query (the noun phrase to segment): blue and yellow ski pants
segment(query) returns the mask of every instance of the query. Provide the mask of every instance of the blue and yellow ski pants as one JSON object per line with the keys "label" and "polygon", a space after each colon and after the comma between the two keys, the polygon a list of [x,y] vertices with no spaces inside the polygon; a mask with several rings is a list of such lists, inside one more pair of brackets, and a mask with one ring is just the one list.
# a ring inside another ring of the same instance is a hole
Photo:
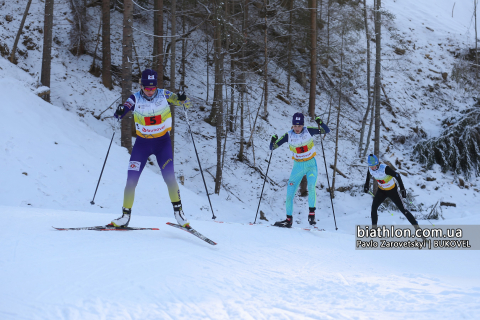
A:
{"label": "blue and yellow ski pants", "polygon": [[308,184],[308,203],[310,208],[316,207],[316,189],[315,191],[317,180],[317,165],[316,160],[317,159],[313,158],[309,160],[304,162],[294,161],[294,165],[288,182],[286,202],[286,214],[291,216],[293,212],[293,201],[295,193],[296,192],[303,177],[306,175]]}

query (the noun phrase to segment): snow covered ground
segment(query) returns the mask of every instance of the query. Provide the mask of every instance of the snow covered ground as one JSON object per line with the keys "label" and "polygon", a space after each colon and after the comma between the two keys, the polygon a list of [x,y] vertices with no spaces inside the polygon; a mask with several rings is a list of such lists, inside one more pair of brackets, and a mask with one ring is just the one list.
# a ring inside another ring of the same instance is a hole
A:
{"label": "snow covered ground", "polygon": [[163,217],[136,216],[132,225],[160,227],[160,231],[107,232],[87,231],[54,231],[51,226],[86,226],[114,218],[116,214],[108,214],[0,206],[1,235],[0,258],[0,319],[476,319],[480,313],[480,278],[478,274],[479,254],[469,251],[355,251],[353,236],[333,231],[309,232],[298,229],[286,230],[272,227],[214,223],[209,221],[194,221],[195,227],[219,243],[211,246],[184,232],[164,225],[170,219]]}
{"label": "snow covered ground", "polygon": [[[354,251],[354,225],[370,223],[371,196],[361,193],[366,168],[356,158],[356,142],[344,136],[339,147],[339,167],[349,178],[337,177],[337,187],[354,185],[350,192],[337,192],[334,200],[337,231],[328,194],[322,156],[318,156],[319,180],[317,193],[319,226],[326,232],[309,232],[297,229],[285,230],[265,226],[284,217],[285,185],[290,173],[291,161],[286,147],[275,151],[268,176],[276,183],[266,185],[261,209],[270,221],[257,220],[264,225],[252,226],[263,181],[258,172],[234,160],[238,147],[238,134],[229,136],[223,186],[220,195],[211,195],[215,213],[224,224],[213,222],[184,116],[178,117],[175,161],[177,176],[185,175],[185,186],[180,186],[185,211],[195,228],[219,244],[213,247],[184,232],[164,225],[174,218],[166,189],[156,164],[147,166],[137,188],[131,227],[159,227],[160,231],[108,232],[80,231],[59,232],[51,228],[103,225],[120,215],[129,156],[127,151],[119,146],[119,130],[115,137],[95,201],[95,206],[90,205],[106,152],[116,124],[108,110],[99,122],[91,113],[97,115],[118,97],[120,90],[105,91],[98,79],[88,73],[91,56],[73,57],[66,50],[68,25],[62,15],[68,16],[67,2],[59,2],[55,18],[61,17],[54,30],[59,40],[53,54],[52,106],[34,95],[40,69],[41,47],[19,61],[20,69],[0,57],[0,95],[5,100],[1,107],[3,119],[0,129],[0,256],[0,319],[392,319],[479,319],[480,313],[479,251]],[[410,135],[412,127],[419,126],[431,137],[441,133],[440,120],[472,105],[474,101],[452,83],[433,80],[429,70],[450,72],[454,57],[448,52],[473,39],[471,13],[466,3],[451,0],[433,1],[382,1],[387,9],[396,12],[395,25],[409,42],[406,55],[401,57],[385,49],[384,83],[398,117],[385,112],[381,115],[393,130],[384,132],[389,142],[396,135]],[[443,219],[435,224],[480,224],[478,177],[465,182],[469,188],[460,188],[452,172],[441,173],[438,167],[428,170],[410,160],[413,143],[389,144],[384,141],[382,158],[390,161],[401,160],[408,175],[404,180],[406,188],[425,209],[440,200],[456,202],[457,207],[443,207]],[[200,59],[191,56],[187,77],[188,91],[195,103],[189,115],[210,193],[213,189],[214,157],[214,128],[205,123],[205,79]],[[254,137],[255,155],[247,148],[247,158],[265,172],[269,155],[268,142],[271,133],[281,134],[289,129],[291,113],[307,109],[301,101],[304,92],[295,82],[292,107],[274,99],[268,122],[259,119]],[[7,0],[1,9],[16,14],[13,23],[0,25],[1,34],[11,43],[24,8]],[[306,198],[296,198],[294,211],[296,226],[306,226]],[[406,222],[400,212],[380,212],[379,223],[400,225]],[[33,2],[28,22],[33,30],[41,19],[43,2]],[[358,128],[362,113],[352,113],[342,120],[342,127]],[[334,134],[323,140],[328,164],[333,163]],[[262,92],[251,85],[250,107],[254,116]],[[319,114],[324,116],[327,108],[326,95],[321,95],[318,102]],[[439,83],[441,90],[431,94],[425,88]],[[386,49],[395,44],[385,33]],[[283,89],[272,85],[272,98]],[[284,74],[279,71],[279,82],[285,82]],[[138,46],[148,44],[139,37]],[[450,13],[455,2],[453,19]]]}

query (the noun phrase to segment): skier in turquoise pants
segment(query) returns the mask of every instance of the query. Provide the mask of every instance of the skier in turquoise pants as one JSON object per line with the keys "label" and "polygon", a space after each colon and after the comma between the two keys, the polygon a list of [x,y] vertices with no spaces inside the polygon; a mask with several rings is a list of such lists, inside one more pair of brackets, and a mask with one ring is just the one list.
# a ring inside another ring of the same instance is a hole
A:
{"label": "skier in turquoise pants", "polygon": [[315,225],[316,195],[317,169],[317,165],[315,157],[316,153],[313,140],[313,135],[320,134],[325,134],[331,131],[322,121],[319,117],[314,118],[316,122],[321,128],[308,127],[304,127],[304,115],[301,113],[294,113],[292,121],[293,128],[286,133],[279,139],[277,135],[273,135],[270,144],[270,150],[274,150],[288,141],[294,163],[293,168],[288,182],[286,204],[286,220],[277,222],[273,226],[292,228],[293,199],[296,192],[303,177],[306,175],[308,186],[308,195],[309,213],[308,220],[311,225]]}

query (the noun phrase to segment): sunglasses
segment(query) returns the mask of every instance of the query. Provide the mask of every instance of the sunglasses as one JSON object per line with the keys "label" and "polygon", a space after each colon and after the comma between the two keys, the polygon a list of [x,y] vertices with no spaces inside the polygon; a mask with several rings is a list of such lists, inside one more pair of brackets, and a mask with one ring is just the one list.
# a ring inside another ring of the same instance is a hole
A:
{"label": "sunglasses", "polygon": [[154,87],[144,87],[143,89],[148,92],[151,92],[156,90],[158,88]]}

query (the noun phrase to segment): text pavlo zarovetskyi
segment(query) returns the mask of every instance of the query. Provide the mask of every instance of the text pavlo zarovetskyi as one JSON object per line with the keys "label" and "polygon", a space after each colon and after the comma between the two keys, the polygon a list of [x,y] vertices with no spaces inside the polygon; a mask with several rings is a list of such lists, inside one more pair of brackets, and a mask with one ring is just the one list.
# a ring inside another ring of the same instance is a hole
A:
{"label": "text pavlo zarovetskyi", "polygon": [[387,249],[406,250],[410,249],[443,250],[453,249],[460,250],[480,250],[480,226],[476,225],[468,225],[456,226],[452,225],[432,226],[421,226],[417,229],[410,225],[403,226],[385,225],[374,228],[368,225],[357,225],[355,231],[355,249]]}

